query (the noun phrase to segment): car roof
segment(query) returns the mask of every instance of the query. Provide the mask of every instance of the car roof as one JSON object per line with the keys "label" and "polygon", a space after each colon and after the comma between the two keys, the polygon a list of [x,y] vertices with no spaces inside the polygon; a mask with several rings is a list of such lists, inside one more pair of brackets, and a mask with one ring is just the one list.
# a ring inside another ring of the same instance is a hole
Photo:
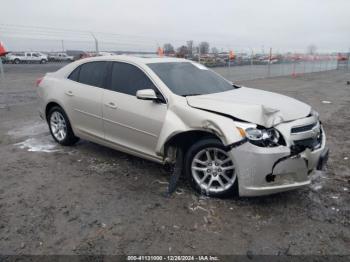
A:
{"label": "car roof", "polygon": [[192,61],[180,58],[160,57],[142,57],[131,55],[108,55],[106,56],[98,56],[94,57],[84,58],[81,59],[71,63],[63,67],[54,73],[57,76],[66,77],[76,68],[81,65],[89,62],[100,61],[106,61],[127,62],[142,66],[152,63],[158,63],[177,62],[181,62],[196,63]]}
{"label": "car roof", "polygon": [[109,55],[105,56],[100,56],[81,59],[80,61],[84,62],[97,61],[119,61],[130,62],[146,64],[152,63],[156,63],[177,62],[192,62],[192,61],[181,58],[161,57],[145,57],[129,55]]}

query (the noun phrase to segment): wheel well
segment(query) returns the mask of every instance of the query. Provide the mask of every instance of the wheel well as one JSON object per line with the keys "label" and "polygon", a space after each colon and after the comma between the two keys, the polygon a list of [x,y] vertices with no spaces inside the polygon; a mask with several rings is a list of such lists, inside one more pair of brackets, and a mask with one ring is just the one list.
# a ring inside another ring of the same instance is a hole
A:
{"label": "wheel well", "polygon": [[55,106],[61,107],[60,106],[60,105],[54,102],[49,102],[51,103],[48,103],[45,110],[45,116],[47,121],[48,117],[48,114],[52,107],[53,108]]}
{"label": "wheel well", "polygon": [[197,130],[193,130],[195,131],[188,131],[180,133],[172,137],[165,143],[164,150],[165,156],[167,156],[169,152],[167,151],[171,148],[175,148],[180,147],[183,151],[183,155],[186,155],[185,154],[191,145],[192,145],[196,142],[202,139],[209,138],[213,138],[217,139],[221,141],[221,139],[216,135],[212,133],[205,131]]}

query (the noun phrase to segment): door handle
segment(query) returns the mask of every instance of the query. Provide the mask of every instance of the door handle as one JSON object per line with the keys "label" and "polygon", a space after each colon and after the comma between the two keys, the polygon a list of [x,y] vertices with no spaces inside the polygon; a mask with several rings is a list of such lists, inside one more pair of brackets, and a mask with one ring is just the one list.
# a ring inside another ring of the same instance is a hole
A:
{"label": "door handle", "polygon": [[117,107],[116,104],[112,102],[110,102],[105,105],[111,108],[114,109],[118,108]]}
{"label": "door handle", "polygon": [[72,91],[68,91],[64,93],[69,96],[73,96],[73,92]]}

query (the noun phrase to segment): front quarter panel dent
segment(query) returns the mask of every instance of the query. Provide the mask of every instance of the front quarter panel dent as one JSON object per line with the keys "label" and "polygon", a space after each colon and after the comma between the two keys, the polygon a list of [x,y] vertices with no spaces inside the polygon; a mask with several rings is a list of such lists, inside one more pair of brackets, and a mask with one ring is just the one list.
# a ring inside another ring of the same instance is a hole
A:
{"label": "front quarter panel dent", "polygon": [[156,149],[156,153],[159,155],[164,155],[164,147],[165,143],[174,136],[180,133],[190,131],[206,131],[218,136],[224,145],[229,145],[241,140],[242,138],[235,125],[232,119],[213,113],[190,107],[186,106],[174,106],[168,109],[158,141]]}

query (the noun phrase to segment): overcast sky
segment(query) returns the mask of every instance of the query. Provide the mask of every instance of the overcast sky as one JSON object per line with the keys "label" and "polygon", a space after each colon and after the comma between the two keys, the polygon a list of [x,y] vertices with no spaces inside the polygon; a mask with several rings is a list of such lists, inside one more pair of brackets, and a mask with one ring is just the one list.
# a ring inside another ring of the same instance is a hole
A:
{"label": "overcast sky", "polygon": [[[102,43],[103,49],[146,50],[154,49],[157,44],[162,45],[166,42],[171,42],[178,46],[187,40],[206,41],[220,49],[249,50],[253,47],[257,52],[264,48],[266,53],[269,47],[279,51],[305,51],[308,45],[313,44],[317,46],[319,51],[348,51],[350,47],[350,0],[225,0],[94,0],[33,0],[29,1],[19,0],[1,0],[0,27],[0,39],[11,49],[30,48],[38,42],[37,38],[50,39],[45,41],[40,41],[41,47],[51,49],[60,48],[62,39],[66,48],[72,48],[80,45],[89,48],[93,48],[93,42],[89,34],[64,31],[55,33],[48,29],[43,29],[38,27],[45,27],[74,30],[93,31]],[[9,25],[34,26],[37,28],[19,27],[12,27]],[[102,34],[97,32],[109,32],[114,34]]]}

